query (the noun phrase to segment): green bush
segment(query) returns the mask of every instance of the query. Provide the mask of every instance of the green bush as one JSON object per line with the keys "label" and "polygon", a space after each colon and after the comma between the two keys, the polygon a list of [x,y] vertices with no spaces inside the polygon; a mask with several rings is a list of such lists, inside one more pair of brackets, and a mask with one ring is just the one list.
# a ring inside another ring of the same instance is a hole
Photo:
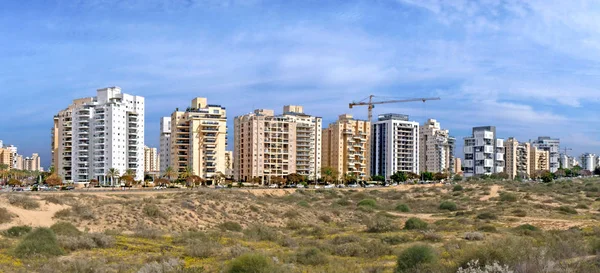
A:
{"label": "green bush", "polygon": [[241,225],[239,223],[230,221],[228,221],[219,225],[219,227],[221,230],[228,231],[240,232],[243,230]]}
{"label": "green bush", "polygon": [[356,205],[359,207],[369,208],[373,209],[376,208],[377,204],[377,202],[373,199],[363,199]]}
{"label": "green bush", "polygon": [[410,208],[407,204],[401,203],[402,204],[398,204],[395,209],[396,210],[402,212],[406,212],[404,213],[410,212]]}
{"label": "green bush", "polygon": [[313,265],[311,266],[326,264],[328,263],[328,259],[326,255],[316,248],[311,248],[300,252],[296,254],[296,262],[300,264],[307,265]]}
{"label": "green bush", "polygon": [[464,190],[462,189],[464,188],[460,185],[456,185],[453,187],[453,191],[456,192]]}
{"label": "green bush", "polygon": [[20,237],[32,231],[32,228],[28,226],[13,226],[4,232],[3,234],[8,237],[12,237],[15,238]]}
{"label": "green bush", "polygon": [[488,232],[497,232],[497,231],[496,227],[495,227],[491,225],[483,225],[478,228],[479,231]]}
{"label": "green bush", "polygon": [[399,273],[406,272],[410,272],[418,268],[420,265],[434,263],[437,258],[435,253],[433,249],[426,245],[415,245],[403,251],[398,257],[397,262],[397,266],[395,272]]}
{"label": "green bush", "polygon": [[490,212],[484,212],[477,215],[477,219],[486,220],[494,220],[498,218],[496,215]]}
{"label": "green bush", "polygon": [[513,215],[517,216],[518,217],[523,217],[527,216],[527,212],[524,210],[520,209],[516,209],[512,211]]}
{"label": "green bush", "polygon": [[579,213],[573,208],[568,206],[560,206],[558,209],[560,212],[568,214],[575,214]]}
{"label": "green bush", "polygon": [[404,229],[407,230],[423,230],[427,228],[428,226],[427,222],[415,217],[411,217],[413,218],[409,218],[405,223],[405,225]]}
{"label": "green bush", "polygon": [[190,240],[187,244],[185,248],[185,254],[188,256],[198,258],[206,258],[210,257],[215,256],[222,247],[218,242],[211,240]]}
{"label": "green bush", "polygon": [[579,203],[581,204],[578,204],[574,207],[577,209],[589,209],[589,207],[585,204]]}
{"label": "green bush", "polygon": [[64,251],[59,247],[56,236],[52,230],[47,228],[37,228],[30,233],[26,235],[14,250],[13,254],[17,257],[22,258],[36,257],[41,256],[46,257],[63,255]]}
{"label": "green bush", "polygon": [[307,201],[303,200],[299,202],[298,201],[298,206],[304,207],[306,208],[310,207],[309,203]]}
{"label": "green bush", "polygon": [[397,245],[413,241],[413,239],[408,235],[402,235],[404,236],[397,235],[393,235],[391,236],[387,236],[382,238],[381,241],[386,244],[391,245]]}
{"label": "green bush", "polygon": [[60,222],[56,223],[50,227],[52,230],[56,235],[67,236],[77,236],[81,234],[81,230],[80,232],[75,226],[68,222]]}
{"label": "green bush", "polygon": [[367,222],[367,232],[374,233],[390,232],[393,231],[398,230],[398,228],[389,218],[384,215],[382,215],[378,214],[371,219]]}
{"label": "green bush", "polygon": [[453,202],[449,201],[444,201],[440,204],[439,209],[443,210],[454,211],[458,210],[457,209],[457,205]]}
{"label": "green bush", "polygon": [[499,194],[500,198],[500,201],[507,202],[515,202],[517,201],[517,197],[516,195],[512,193],[503,192]]}
{"label": "green bush", "polygon": [[278,240],[280,236],[280,234],[275,230],[267,226],[258,224],[254,224],[245,229],[244,232],[245,237],[249,240],[256,241],[270,241],[274,242]]}
{"label": "green bush", "polygon": [[259,254],[253,253],[249,253],[238,257],[231,262],[225,272],[230,273],[265,273],[273,271],[274,267],[271,261],[266,256]]}

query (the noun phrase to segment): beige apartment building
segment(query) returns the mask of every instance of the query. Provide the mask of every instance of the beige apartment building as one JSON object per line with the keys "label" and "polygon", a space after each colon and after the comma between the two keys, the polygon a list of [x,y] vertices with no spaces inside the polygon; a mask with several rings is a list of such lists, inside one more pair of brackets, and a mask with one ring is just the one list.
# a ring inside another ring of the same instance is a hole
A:
{"label": "beige apartment building", "polygon": [[454,169],[453,173],[456,174],[462,174],[462,162],[460,158],[455,157],[454,159],[454,163],[453,167]]}
{"label": "beige apartment building", "polygon": [[231,151],[226,151],[225,154],[225,173],[224,173],[226,177],[232,177],[233,175],[233,152]]}
{"label": "beige apartment building", "polygon": [[207,99],[199,97],[192,100],[191,106],[184,111],[175,110],[171,116],[170,161],[171,167],[181,173],[189,166],[193,171],[194,175],[198,175],[210,183],[217,172],[225,173],[225,155],[227,144],[227,124],[226,109],[219,105],[212,105],[207,103]]}
{"label": "beige apartment building", "polygon": [[296,173],[305,176],[311,181],[315,181],[321,177],[320,171],[322,162],[321,163],[322,153],[321,149],[322,135],[322,118],[305,114],[302,106],[287,105],[289,106],[284,106],[283,116],[296,123]]}
{"label": "beige apartment building", "polygon": [[344,174],[351,174],[356,176],[360,180],[366,179],[370,174],[370,145],[371,125],[369,121],[353,119],[352,115],[344,114],[339,116],[336,122],[329,124],[328,128],[323,129],[322,138],[322,165],[325,167],[331,167],[338,171],[341,176],[337,179],[342,179]]}
{"label": "beige apartment building", "polygon": [[419,172],[431,172],[436,173],[451,172],[455,173],[454,166],[454,157],[453,153],[454,145],[454,139],[449,134],[449,130],[441,129],[440,125],[441,124],[434,119],[430,119],[419,128]]}
{"label": "beige apartment building", "polygon": [[153,148],[145,146],[144,149],[144,172],[147,173],[158,173],[160,172],[159,165],[160,160],[157,152],[157,148]]}
{"label": "beige apartment building", "polygon": [[236,117],[234,121],[234,166],[234,179],[241,181],[246,181],[259,180],[261,184],[270,184],[273,177],[285,178],[288,174],[296,173],[296,122],[284,116],[275,116],[273,110],[257,109],[252,113]]}
{"label": "beige apartment building", "polygon": [[532,173],[535,171],[550,171],[550,163],[549,165],[550,157],[550,152],[546,150],[542,150],[532,145],[531,144],[530,151],[530,169]]}
{"label": "beige apartment building", "polygon": [[7,166],[9,170],[13,168],[13,162],[12,153],[9,149],[0,147],[0,165],[5,165]]}
{"label": "beige apartment building", "polygon": [[517,177],[526,178],[530,177],[532,173],[530,166],[531,162],[530,155],[531,147],[530,143],[520,143],[515,139],[511,137],[505,143],[505,170],[509,177],[509,178],[513,179]]}

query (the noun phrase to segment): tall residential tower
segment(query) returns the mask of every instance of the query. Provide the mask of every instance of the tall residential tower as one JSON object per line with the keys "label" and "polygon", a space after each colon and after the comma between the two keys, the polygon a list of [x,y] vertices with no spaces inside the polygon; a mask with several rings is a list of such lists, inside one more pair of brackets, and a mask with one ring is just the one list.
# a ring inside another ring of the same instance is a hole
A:
{"label": "tall residential tower", "polygon": [[419,173],[419,132],[420,128],[418,123],[413,121],[409,121],[407,115],[393,114],[384,114],[378,116],[378,121],[373,123],[371,137],[371,175],[380,175],[385,176],[387,180],[397,171],[406,172]]}
{"label": "tall residential tower", "polygon": [[503,139],[497,139],[496,130],[495,126],[484,126],[482,127],[474,127],[473,129],[472,136],[464,138],[464,160],[463,165],[465,177],[469,177],[481,175],[490,175],[496,173],[503,173],[505,164],[504,159],[504,143]]}

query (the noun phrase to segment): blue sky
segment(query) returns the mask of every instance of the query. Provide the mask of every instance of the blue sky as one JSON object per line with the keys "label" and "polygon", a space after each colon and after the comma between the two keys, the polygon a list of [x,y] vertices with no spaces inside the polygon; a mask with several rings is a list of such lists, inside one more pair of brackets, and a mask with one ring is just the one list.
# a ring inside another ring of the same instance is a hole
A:
{"label": "blue sky", "polygon": [[600,151],[598,108],[600,100],[600,6],[597,1],[508,0],[498,1],[437,0],[293,1],[229,0],[134,0],[130,1],[104,0],[2,1],[0,5],[0,97],[1,103],[0,140],[19,146],[21,154],[41,153],[44,167],[49,165],[51,117],[75,98],[93,96],[98,88],[119,85],[124,92],[143,96],[147,99],[146,141],[151,147],[158,144],[159,118],[170,114],[177,107],[186,108],[194,96],[208,97],[209,103],[227,106],[229,119],[257,108],[275,109],[279,113],[284,104],[301,104],[308,113],[320,116],[328,123],[344,112],[360,118],[366,118],[366,108],[348,109],[348,102],[362,99],[371,94],[392,98],[439,96],[442,101],[377,106],[375,113],[394,112],[407,114],[420,123],[434,117],[461,142],[473,126],[495,125],[501,138],[513,136],[524,142],[543,134],[558,138],[576,154]]}

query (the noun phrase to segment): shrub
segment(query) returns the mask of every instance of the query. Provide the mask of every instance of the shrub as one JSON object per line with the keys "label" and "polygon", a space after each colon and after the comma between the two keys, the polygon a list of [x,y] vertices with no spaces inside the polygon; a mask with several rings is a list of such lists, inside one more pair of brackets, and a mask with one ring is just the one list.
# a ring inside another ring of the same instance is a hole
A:
{"label": "shrub", "polygon": [[478,228],[479,231],[488,232],[497,232],[497,231],[496,227],[495,227],[491,225],[483,225]]}
{"label": "shrub", "polygon": [[590,208],[586,205],[581,203],[577,205],[574,207],[577,209],[588,209]]}
{"label": "shrub", "polygon": [[464,234],[464,239],[471,241],[479,241],[484,239],[485,237],[483,233],[477,232],[468,232]]}
{"label": "shrub", "polygon": [[309,203],[307,201],[303,200],[297,203],[298,205],[299,206],[307,208],[310,207]]}
{"label": "shrub", "polygon": [[77,236],[81,234],[81,230],[80,232],[75,226],[70,223],[66,222],[59,222],[57,223],[56,223],[50,227],[52,230],[56,235],[67,236]]}
{"label": "shrub", "polygon": [[355,257],[374,258],[382,256],[391,254],[391,250],[389,246],[385,245],[380,241],[366,241],[362,240],[360,241],[347,243],[338,245],[333,249],[333,253],[335,253],[335,255],[347,257]]}
{"label": "shrub", "polygon": [[333,221],[333,219],[328,215],[322,214],[324,215],[320,215],[318,218],[325,223],[329,223]]}
{"label": "shrub", "polygon": [[462,189],[464,188],[460,185],[456,185],[453,187],[453,191],[456,192],[464,190]]}
{"label": "shrub", "polygon": [[519,226],[514,228],[514,229],[518,234],[527,235],[532,235],[540,231],[540,229],[530,224],[524,224]]}
{"label": "shrub", "polygon": [[32,231],[32,228],[28,226],[14,226],[10,228],[7,230],[2,234],[8,237],[13,237],[15,238],[20,237]]}
{"label": "shrub", "polygon": [[225,272],[230,273],[254,273],[269,272],[273,271],[273,267],[272,263],[268,258],[263,255],[254,253],[249,253],[240,256],[232,261]]}
{"label": "shrub", "polygon": [[85,220],[91,220],[96,219],[96,217],[91,208],[91,207],[78,204],[75,204],[72,208],[73,213],[79,217]]}
{"label": "shrub", "polygon": [[398,245],[404,243],[411,242],[412,240],[413,239],[406,235],[401,236],[399,235],[395,235],[391,236],[388,236],[384,237],[381,239],[383,243],[390,245]]}
{"label": "shrub", "polygon": [[579,213],[573,208],[568,206],[560,206],[558,209],[559,212],[567,214],[575,214]]}
{"label": "shrub", "polygon": [[72,215],[72,210],[68,208],[57,211],[54,215],[53,218],[59,219],[63,219],[67,218]]}
{"label": "shrub", "polygon": [[494,220],[498,218],[496,215],[490,212],[484,212],[477,215],[477,219],[486,220]]}
{"label": "shrub", "polygon": [[13,214],[9,212],[6,208],[0,208],[0,224],[2,224],[7,223],[11,221],[13,217]]}
{"label": "shrub", "polygon": [[440,204],[439,209],[443,210],[454,211],[458,210],[457,209],[457,205],[453,202],[449,201],[444,201]]}
{"label": "shrub", "polygon": [[435,262],[436,258],[436,254],[432,248],[426,245],[415,245],[405,250],[398,256],[397,263],[396,272],[400,273],[403,272],[408,272],[414,269],[423,264],[427,264]]}
{"label": "shrub", "polygon": [[92,239],[98,248],[109,248],[114,246],[116,241],[112,236],[101,233],[88,233],[90,234],[86,234],[86,236]]}
{"label": "shrub", "polygon": [[27,196],[21,195],[12,194],[8,196],[8,200],[10,204],[21,208],[30,210],[33,209],[37,209],[40,207],[39,203],[35,200]]}
{"label": "shrub", "polygon": [[423,241],[438,242],[442,241],[442,236],[438,234],[433,231],[427,230],[429,231],[423,231],[422,234],[423,237],[422,238]]}
{"label": "shrub", "polygon": [[300,252],[296,254],[296,260],[299,264],[308,265],[314,265],[312,266],[318,265],[327,264],[328,260],[327,256],[316,248],[311,248]]}
{"label": "shrub", "polygon": [[15,257],[24,258],[42,256],[46,257],[63,255],[64,254],[63,250],[59,247],[56,236],[52,230],[47,228],[37,228],[30,233],[26,235],[24,239],[20,242],[14,250]]}
{"label": "shrub", "polygon": [[138,226],[134,232],[134,236],[142,238],[155,239],[161,238],[164,234],[161,230],[157,229],[150,228],[148,227]]}
{"label": "shrub", "polygon": [[413,218],[409,218],[405,223],[405,225],[404,229],[407,230],[423,230],[427,228],[428,226],[427,222],[415,217],[411,217]]}
{"label": "shrub", "polygon": [[373,209],[376,208],[377,204],[377,202],[373,199],[363,199],[356,205],[359,207],[365,208],[369,208]]}
{"label": "shrub", "polygon": [[516,195],[512,193],[503,192],[499,194],[500,198],[500,201],[507,202],[515,202],[517,201],[517,197]]}
{"label": "shrub", "polygon": [[96,245],[94,241],[89,237],[85,236],[58,236],[57,239],[59,243],[60,246],[65,249],[72,251],[83,249],[91,249],[96,247]]}
{"label": "shrub", "polygon": [[212,240],[192,240],[185,246],[185,254],[188,256],[198,258],[207,258],[215,255],[223,247],[219,243]]}
{"label": "shrub", "polygon": [[371,219],[367,222],[367,232],[373,233],[377,233],[388,232],[398,230],[398,228],[389,218],[384,215],[382,215],[378,214]]}
{"label": "shrub", "polygon": [[153,204],[147,204],[142,208],[143,212],[146,216],[154,218],[163,217],[163,213],[160,210],[157,205]]}
{"label": "shrub", "polygon": [[298,211],[294,210],[290,210],[286,212],[282,215],[286,218],[296,218],[300,216],[300,213]]}
{"label": "shrub", "polygon": [[402,212],[406,212],[404,213],[410,212],[410,208],[407,204],[401,203],[402,204],[398,204],[395,209],[396,210]]}
{"label": "shrub", "polygon": [[51,203],[61,205],[63,204],[63,201],[55,196],[53,195],[49,195],[51,196],[46,196],[42,198],[45,201],[49,203]]}
{"label": "shrub", "polygon": [[351,204],[351,202],[346,198],[342,198],[340,199],[335,203],[341,206],[347,206]]}
{"label": "shrub", "polygon": [[499,262],[495,262],[492,264],[480,265],[478,260],[473,260],[475,261],[470,261],[465,268],[461,267],[458,269],[457,273],[513,273],[514,271],[510,269],[507,265],[501,265],[497,263]]}
{"label": "shrub", "polygon": [[268,226],[256,224],[252,225],[245,230],[244,231],[245,237],[250,240],[257,241],[271,241],[276,242],[279,238],[279,233]]}
{"label": "shrub", "polygon": [[527,216],[527,212],[524,210],[520,209],[516,209],[512,211],[513,215],[519,217],[523,217]]}
{"label": "shrub", "polygon": [[241,232],[242,230],[242,226],[238,223],[230,221],[228,221],[219,225],[219,227],[221,230],[228,231]]}

